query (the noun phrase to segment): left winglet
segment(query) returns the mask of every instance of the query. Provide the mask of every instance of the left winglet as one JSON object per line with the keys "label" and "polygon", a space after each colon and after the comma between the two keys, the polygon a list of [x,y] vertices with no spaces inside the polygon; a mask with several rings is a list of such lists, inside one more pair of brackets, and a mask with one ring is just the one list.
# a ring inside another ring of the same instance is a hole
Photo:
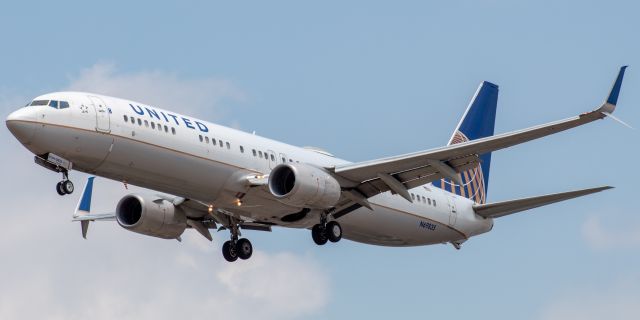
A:
{"label": "left winglet", "polygon": [[90,221],[103,220],[115,220],[115,213],[91,214],[91,204],[93,189],[93,184],[95,177],[91,176],[88,179],[77,207],[73,215],[73,221],[79,221],[81,225],[81,229],[83,238],[86,239],[87,234]]}
{"label": "left winglet", "polygon": [[[92,196],[94,176],[87,178],[87,183],[85,187],[73,217],[75,219],[90,215],[91,202]],[[86,239],[87,234],[90,220],[80,220],[82,233],[83,238]]]}

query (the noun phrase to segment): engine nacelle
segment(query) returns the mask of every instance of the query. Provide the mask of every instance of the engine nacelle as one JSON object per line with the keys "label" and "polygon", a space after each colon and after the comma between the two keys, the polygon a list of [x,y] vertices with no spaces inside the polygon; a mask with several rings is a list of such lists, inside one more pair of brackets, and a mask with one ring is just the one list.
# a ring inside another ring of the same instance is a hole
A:
{"label": "engine nacelle", "polygon": [[327,209],[335,206],[340,197],[341,189],[337,180],[323,169],[304,164],[294,163],[277,165],[270,173],[268,183],[271,194],[282,203],[293,206],[303,208],[314,208]]}
{"label": "engine nacelle", "polygon": [[131,194],[122,198],[117,205],[116,212],[116,218],[119,225],[128,230],[150,236],[167,239],[175,239],[183,233],[187,226],[185,213],[181,210],[177,208],[170,202],[157,197],[135,194]]}

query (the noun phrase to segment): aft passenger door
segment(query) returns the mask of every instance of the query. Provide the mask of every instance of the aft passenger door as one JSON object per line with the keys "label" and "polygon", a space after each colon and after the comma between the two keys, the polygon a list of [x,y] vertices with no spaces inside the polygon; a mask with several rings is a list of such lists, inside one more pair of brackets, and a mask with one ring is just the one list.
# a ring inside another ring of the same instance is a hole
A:
{"label": "aft passenger door", "polygon": [[101,98],[94,96],[88,96],[94,107],[96,114],[96,130],[102,132],[110,132],[110,116],[109,109]]}

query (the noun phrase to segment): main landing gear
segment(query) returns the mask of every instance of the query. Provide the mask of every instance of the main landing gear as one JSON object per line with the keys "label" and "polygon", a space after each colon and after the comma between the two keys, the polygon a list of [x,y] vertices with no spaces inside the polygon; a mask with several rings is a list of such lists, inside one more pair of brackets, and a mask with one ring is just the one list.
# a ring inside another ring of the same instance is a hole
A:
{"label": "main landing gear", "polygon": [[314,242],[318,245],[323,245],[330,241],[335,243],[341,240],[342,236],[342,228],[338,222],[334,221],[327,222],[326,215],[322,215],[320,224],[317,224],[312,227],[312,238]]}
{"label": "main landing gear", "polygon": [[240,233],[238,224],[234,223],[230,226],[231,236],[231,240],[224,242],[222,249],[223,257],[229,262],[234,262],[239,258],[243,260],[247,260],[251,257],[253,252],[253,248],[251,243],[248,239],[244,238],[239,239]]}
{"label": "main landing gear", "polygon": [[72,182],[69,180],[68,175],[68,171],[63,171],[63,180],[57,183],[56,188],[57,193],[62,196],[68,194],[72,194],[74,190],[74,186]]}

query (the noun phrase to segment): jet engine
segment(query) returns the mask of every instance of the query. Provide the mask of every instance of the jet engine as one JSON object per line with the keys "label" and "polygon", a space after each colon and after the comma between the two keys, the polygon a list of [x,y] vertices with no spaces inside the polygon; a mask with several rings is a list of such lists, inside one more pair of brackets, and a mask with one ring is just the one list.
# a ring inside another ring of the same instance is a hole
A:
{"label": "jet engine", "polygon": [[151,196],[131,194],[124,197],[118,202],[116,210],[116,217],[118,224],[127,230],[150,236],[167,239],[174,239],[178,237],[183,233],[187,226],[185,213],[170,202],[160,198]]}
{"label": "jet engine", "polygon": [[268,183],[270,192],[278,201],[291,206],[303,208],[310,208],[327,209],[333,207],[339,201],[341,190],[340,185],[336,179],[323,169],[304,164],[293,163],[277,165],[270,173]]}

